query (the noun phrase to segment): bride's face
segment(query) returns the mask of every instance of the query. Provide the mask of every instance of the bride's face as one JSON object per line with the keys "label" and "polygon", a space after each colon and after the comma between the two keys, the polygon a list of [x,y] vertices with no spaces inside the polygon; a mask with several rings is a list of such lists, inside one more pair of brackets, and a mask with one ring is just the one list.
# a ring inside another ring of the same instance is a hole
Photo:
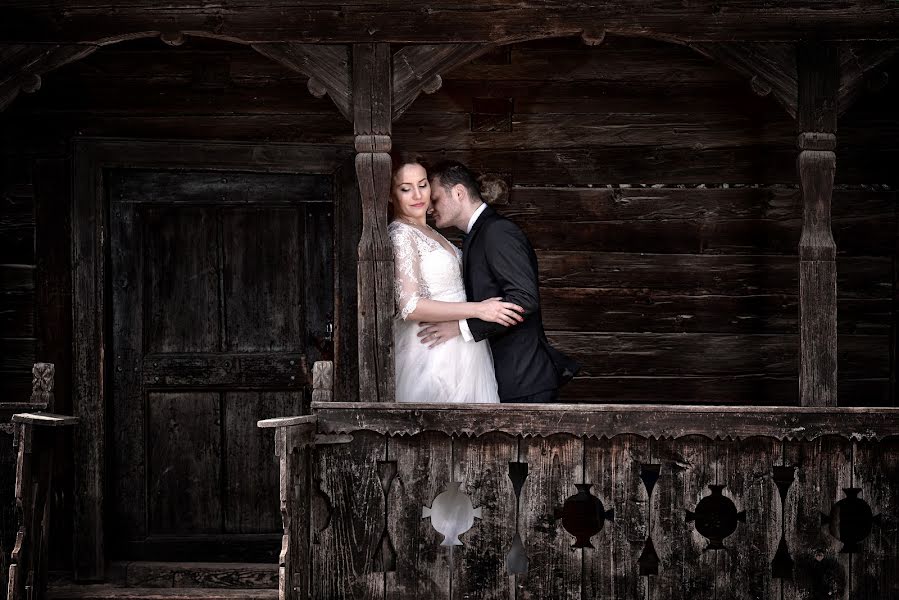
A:
{"label": "bride's face", "polygon": [[425,168],[420,165],[416,164],[408,164],[399,168],[393,176],[392,197],[395,215],[415,219],[424,219],[430,206],[430,186]]}

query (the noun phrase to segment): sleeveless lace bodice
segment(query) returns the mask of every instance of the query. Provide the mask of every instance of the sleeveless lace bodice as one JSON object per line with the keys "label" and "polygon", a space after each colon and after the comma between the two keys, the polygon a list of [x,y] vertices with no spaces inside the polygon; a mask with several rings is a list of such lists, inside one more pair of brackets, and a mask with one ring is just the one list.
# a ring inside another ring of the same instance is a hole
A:
{"label": "sleeveless lace bodice", "polygon": [[466,299],[462,276],[461,251],[453,245],[452,253],[440,243],[413,226],[399,221],[392,221],[388,227],[388,233],[393,247],[395,262],[395,296],[398,316],[404,320],[414,311],[419,300],[423,298],[451,302],[460,302]]}

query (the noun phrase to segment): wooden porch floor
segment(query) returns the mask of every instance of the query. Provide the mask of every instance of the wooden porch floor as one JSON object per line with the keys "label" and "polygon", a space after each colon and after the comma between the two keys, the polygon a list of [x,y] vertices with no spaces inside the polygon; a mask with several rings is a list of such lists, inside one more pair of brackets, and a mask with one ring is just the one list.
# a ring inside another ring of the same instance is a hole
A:
{"label": "wooden porch floor", "polygon": [[217,563],[153,562],[111,562],[109,570],[110,582],[99,584],[76,584],[68,580],[51,581],[48,591],[48,598],[55,600],[103,600],[117,598],[156,600],[200,599],[205,600],[265,600],[278,598],[278,567],[274,564],[246,563]]}

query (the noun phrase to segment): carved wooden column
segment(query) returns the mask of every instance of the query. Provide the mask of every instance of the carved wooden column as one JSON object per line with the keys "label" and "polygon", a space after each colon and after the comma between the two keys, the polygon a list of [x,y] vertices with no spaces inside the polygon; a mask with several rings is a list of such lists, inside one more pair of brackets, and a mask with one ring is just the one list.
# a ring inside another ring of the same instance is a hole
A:
{"label": "carved wooden column", "polygon": [[839,83],[839,54],[834,44],[808,42],[799,45],[797,57],[798,77],[799,154],[797,164],[804,210],[802,232],[799,246],[800,344],[800,404],[806,406],[837,406],[837,297],[835,245],[831,230],[831,207],[835,165],[837,94]]}
{"label": "carved wooden column", "polygon": [[387,236],[386,209],[390,191],[392,102],[391,97],[391,56],[389,43],[367,43],[353,45],[352,91],[356,157],[355,163],[362,204],[362,232],[359,245],[358,280],[358,312],[360,402],[391,401],[395,399],[395,377],[393,351],[394,278],[392,253]]}

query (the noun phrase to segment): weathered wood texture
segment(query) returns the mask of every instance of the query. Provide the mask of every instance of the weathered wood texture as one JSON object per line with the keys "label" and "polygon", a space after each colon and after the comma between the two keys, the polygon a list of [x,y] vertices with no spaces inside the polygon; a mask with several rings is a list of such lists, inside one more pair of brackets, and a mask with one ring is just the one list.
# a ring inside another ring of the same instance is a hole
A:
{"label": "weathered wood texture", "polygon": [[[68,427],[77,424],[77,418],[49,413],[20,413],[12,417],[15,436],[14,446],[17,450],[15,488],[16,513],[19,521],[15,541],[9,559],[7,598],[11,600],[26,600],[45,598],[52,535],[50,530],[53,501],[56,490],[54,462],[60,459],[57,449],[60,445],[56,438],[66,436]],[[1,563],[6,567],[6,555]],[[39,387],[41,382],[36,380],[35,387]]]}
{"label": "weathered wood texture", "polygon": [[730,439],[764,436],[780,439],[814,439],[821,436],[842,434],[853,439],[882,439],[899,434],[899,408],[891,407],[873,410],[858,407],[660,406],[652,404],[627,405],[623,404],[573,405],[558,404],[530,405],[509,404],[491,405],[404,404],[385,406],[374,403],[347,403],[332,402],[313,404],[320,432],[326,434],[348,434],[360,428],[384,434],[412,435],[426,431],[440,431],[448,435],[476,436],[495,431],[522,436],[550,436],[556,433],[566,433],[578,436],[604,436],[608,438],[629,433],[651,438],[703,435],[714,438]]}
{"label": "weathered wood texture", "polygon": [[157,36],[159,31],[193,33],[248,42],[304,40],[338,43],[359,40],[429,43],[433,42],[508,41],[564,35],[583,35],[590,40],[600,39],[600,31],[684,40],[731,39],[792,40],[799,36],[826,39],[880,38],[896,40],[899,11],[889,4],[871,5],[860,0],[812,9],[801,3],[785,3],[759,9],[754,3],[741,3],[726,10],[709,1],[673,6],[648,6],[634,0],[603,2],[595,0],[580,3],[527,1],[511,3],[480,0],[460,6],[460,2],[381,2],[375,5],[359,2],[335,3],[284,1],[273,4],[259,0],[247,0],[225,7],[202,7],[189,11],[145,0],[129,4],[115,4],[115,11],[86,0],[44,1],[10,6],[0,31],[0,39],[31,42],[86,41],[117,41],[137,34]]}
{"label": "weathered wood texture", "polygon": [[367,400],[393,402],[395,397],[395,377],[393,343],[394,284],[393,258],[387,237],[385,199],[389,197],[391,186],[391,141],[392,115],[391,56],[389,44],[354,44],[353,49],[353,117],[356,151],[355,166],[359,186],[362,218],[357,273],[359,396]]}
{"label": "weathered wood texture", "polygon": [[[435,427],[417,431],[373,425],[387,409],[375,403],[353,411],[357,423],[346,428],[353,441],[315,446],[310,495],[321,506],[312,528],[313,598],[570,598],[605,597],[619,599],[718,598],[761,599],[837,597],[884,598],[893,590],[895,574],[891,562],[896,542],[895,498],[898,490],[895,424],[880,432],[879,440],[858,438],[847,424],[842,433],[819,435],[806,419],[794,420],[789,431],[772,421],[753,429],[735,427],[727,440],[719,434],[720,417],[682,414],[686,429],[654,423],[658,436],[627,433],[634,420],[612,430],[596,423],[578,433],[551,424],[532,437],[496,422],[468,437]],[[531,409],[506,407],[500,412],[513,411],[530,422],[555,422],[569,407],[549,407],[536,419]],[[454,415],[455,422],[490,421],[483,415]],[[325,409],[317,411],[319,432],[330,431]],[[620,406],[616,413],[647,418],[648,413]],[[423,405],[408,409],[425,416],[443,411]],[[813,409],[839,421],[836,409]],[[783,421],[783,408],[766,411]],[[458,534],[461,545],[446,544]]]}
{"label": "weathered wood texture", "polygon": [[[796,169],[795,126],[772,97],[757,97],[745,77],[683,46],[610,34],[594,49],[575,39],[542,41],[500,48],[443,75],[442,89],[419,97],[392,127],[396,146],[467,160],[478,169],[503,175],[512,184],[510,196],[498,209],[521,225],[539,251],[546,324],[552,332],[595,332],[621,339],[633,350],[631,367],[586,375],[564,389],[569,401],[603,400],[789,404],[798,403],[798,367],[792,362],[779,371],[762,371],[754,333],[780,340],[777,355],[799,354],[797,249],[803,208]],[[31,158],[42,153],[65,155],[67,138],[76,135],[248,140],[353,145],[353,130],[330,100],[310,96],[307,79],[248,48],[188,36],[186,44],[171,49],[154,38],[116,44],[52,73],[37,94],[21,97],[1,116],[8,175],[17,195],[5,200],[0,243],[14,264],[34,265]],[[868,71],[890,74],[880,92],[864,86],[861,98],[841,119],[831,223],[837,247],[838,334],[858,337],[852,351],[838,352],[839,401],[844,404],[894,404],[889,363],[884,367],[892,342],[896,188],[895,105],[899,90],[895,59]],[[355,299],[346,301],[347,290],[356,290],[355,247],[362,237],[351,216],[341,212],[338,256],[339,310],[356,315]],[[10,374],[34,361],[33,325],[34,318],[18,308],[11,332]],[[471,131],[472,118],[486,101],[509,101],[508,131]],[[729,337],[727,350],[684,356],[665,350],[671,337],[690,332],[698,349]],[[349,198],[358,198],[352,167],[341,169]],[[356,339],[356,331],[337,321],[334,339]],[[703,365],[711,356],[728,374],[709,374]],[[362,213],[357,202],[345,202],[335,210]],[[28,304],[27,289],[9,301]],[[356,348],[342,359],[353,366]]]}
{"label": "weathered wood texture", "polygon": [[801,237],[799,242],[800,274],[799,297],[800,347],[799,404],[834,406],[838,404],[837,389],[837,301],[836,250],[831,228],[831,211],[836,154],[837,102],[840,75],[837,44],[818,44],[805,42],[798,45],[797,57],[798,85],[799,156],[797,166],[804,206]]}
{"label": "weathered wood texture", "polygon": [[[103,565],[103,539],[117,558],[275,560],[279,525],[276,472],[258,467],[273,460],[272,439],[245,425],[264,416],[301,413],[312,391],[306,355],[331,355],[326,323],[334,297],[326,293],[311,296],[305,291],[311,278],[332,289],[331,174],[350,154],[331,147],[271,146],[104,141],[79,147],[73,236],[93,242],[79,253],[74,279],[90,287],[98,281],[90,263],[108,271],[112,293],[75,291],[76,357],[107,357],[111,373],[108,391],[103,377],[86,368],[73,372],[79,386],[95,391],[93,396],[76,395],[74,412],[110,425],[114,449],[109,462],[75,462],[79,485],[92,491],[76,495],[75,541],[80,547],[93,549],[78,554],[80,578],[96,577]],[[77,439],[77,455],[104,456],[106,437]],[[111,325],[108,340],[98,340],[93,324],[104,321],[104,313],[92,313],[98,302],[110,307]],[[104,491],[115,499],[115,509],[104,515],[101,506]],[[103,537],[103,515],[115,526]],[[311,243],[304,234],[307,225],[314,229]],[[260,496],[273,500],[260,508]]]}

